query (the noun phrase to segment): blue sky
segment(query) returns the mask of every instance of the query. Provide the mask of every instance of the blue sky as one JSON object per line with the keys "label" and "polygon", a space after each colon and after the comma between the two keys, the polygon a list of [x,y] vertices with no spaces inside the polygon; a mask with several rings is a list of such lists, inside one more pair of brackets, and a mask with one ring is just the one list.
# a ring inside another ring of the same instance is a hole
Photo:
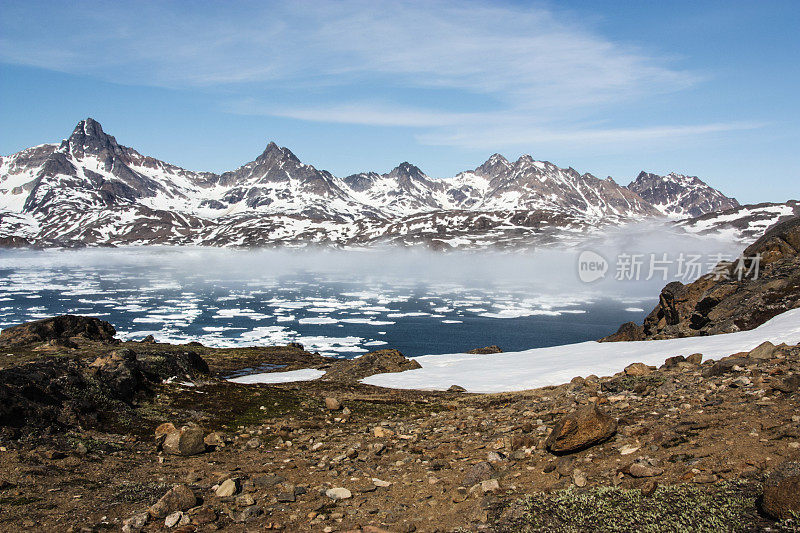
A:
{"label": "blue sky", "polygon": [[496,151],[514,159],[523,153],[627,184],[640,170],[694,174],[745,203],[798,198],[800,141],[800,4],[795,1],[735,1],[389,2],[357,0],[334,2],[11,2],[0,0],[0,153],[9,154],[31,145],[61,140],[82,117],[93,116],[124,145],[194,170],[227,171],[255,158],[271,139],[292,149],[302,160],[341,176],[364,170],[387,171],[406,159],[436,178],[475,167]]}

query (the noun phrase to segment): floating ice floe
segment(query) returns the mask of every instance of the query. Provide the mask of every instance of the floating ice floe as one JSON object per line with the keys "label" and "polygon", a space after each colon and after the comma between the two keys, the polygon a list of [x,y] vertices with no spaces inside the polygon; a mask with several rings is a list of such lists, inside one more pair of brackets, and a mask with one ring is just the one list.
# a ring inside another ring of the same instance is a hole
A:
{"label": "floating ice floe", "polygon": [[471,392],[491,393],[524,390],[565,383],[577,376],[612,375],[634,361],[652,365],[661,365],[667,357],[700,353],[707,359],[716,359],[743,351],[748,351],[765,342],[796,344],[800,341],[800,309],[794,309],[777,316],[754,330],[710,336],[647,341],[602,343],[594,341],[515,352],[484,355],[470,354],[447,354],[416,357],[422,368],[398,373],[379,374],[363,379],[363,383],[391,388],[441,390],[456,384]]}

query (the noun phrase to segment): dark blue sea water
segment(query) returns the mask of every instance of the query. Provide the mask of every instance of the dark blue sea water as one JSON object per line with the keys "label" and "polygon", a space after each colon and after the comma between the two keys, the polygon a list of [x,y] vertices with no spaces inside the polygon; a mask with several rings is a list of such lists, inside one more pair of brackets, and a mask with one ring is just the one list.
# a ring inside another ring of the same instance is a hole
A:
{"label": "dark blue sea water", "polygon": [[616,298],[587,290],[549,291],[545,282],[500,276],[459,276],[428,264],[400,271],[381,267],[377,256],[368,256],[369,267],[340,261],[331,269],[326,254],[314,261],[296,261],[269,254],[224,256],[222,252],[180,252],[165,250],[62,252],[4,252],[0,257],[0,327],[65,313],[97,316],[114,324],[123,339],[137,339],[151,334],[164,343],[196,341],[218,347],[283,344],[294,341],[327,355],[346,357],[385,347],[397,348],[409,356],[460,352],[494,343],[507,351],[578,342],[606,336],[627,320],[640,321],[655,303],[655,299]]}

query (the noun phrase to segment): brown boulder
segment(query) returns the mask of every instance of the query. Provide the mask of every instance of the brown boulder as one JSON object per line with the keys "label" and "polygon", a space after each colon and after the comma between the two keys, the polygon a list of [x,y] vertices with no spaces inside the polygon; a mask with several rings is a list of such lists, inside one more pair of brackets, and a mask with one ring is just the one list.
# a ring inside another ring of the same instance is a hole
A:
{"label": "brown boulder", "polygon": [[162,448],[165,453],[173,455],[186,456],[196,455],[205,452],[206,448],[204,440],[205,435],[203,429],[197,426],[184,426],[182,428],[167,432],[162,445]]}
{"label": "brown boulder", "polygon": [[643,376],[651,374],[655,369],[655,367],[648,366],[643,363],[638,362],[629,365],[625,367],[624,371],[627,376]]}
{"label": "brown boulder", "polygon": [[326,409],[332,411],[341,410],[342,406],[341,402],[337,399],[333,397],[325,397],[324,401]]}
{"label": "brown boulder", "polygon": [[785,462],[777,467],[768,477],[764,484],[762,506],[763,510],[771,517],[777,519],[788,519],[800,512],[800,462]]}
{"label": "brown boulder", "polygon": [[545,443],[548,450],[557,455],[577,452],[604,442],[616,434],[617,426],[617,420],[602,411],[594,404],[580,409],[574,413],[563,417],[556,425]]}
{"label": "brown boulder", "polygon": [[773,359],[777,355],[779,351],[774,344],[768,341],[766,341],[757,347],[750,351],[747,356],[753,359],[766,360]]}
{"label": "brown boulder", "polygon": [[163,518],[172,513],[178,511],[186,511],[195,506],[197,502],[197,498],[190,488],[185,485],[177,485],[162,496],[162,498],[148,509],[150,516],[154,518]]}

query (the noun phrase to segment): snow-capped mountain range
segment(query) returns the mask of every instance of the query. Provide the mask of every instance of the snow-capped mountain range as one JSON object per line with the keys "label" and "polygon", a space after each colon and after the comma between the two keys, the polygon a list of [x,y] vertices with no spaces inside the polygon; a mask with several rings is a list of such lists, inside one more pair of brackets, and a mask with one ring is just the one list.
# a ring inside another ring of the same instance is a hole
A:
{"label": "snow-capped mountain range", "polygon": [[0,241],[6,245],[70,246],[81,245],[171,244],[258,246],[320,244],[342,246],[357,246],[389,241],[406,245],[422,243],[439,247],[517,246],[557,241],[562,235],[649,217],[683,218],[740,206],[737,202],[696,178],[673,174],[659,176],[643,172],[628,186],[525,156],[512,162],[497,153],[477,168],[446,179],[433,179],[407,161],[385,174],[368,172],[340,178],[301,162],[290,150],[270,142],[259,157],[235,170],[220,174],[190,171],[144,155],[120,144],[91,118],[79,122],[69,138],[58,144],[40,145],[0,159]]}

